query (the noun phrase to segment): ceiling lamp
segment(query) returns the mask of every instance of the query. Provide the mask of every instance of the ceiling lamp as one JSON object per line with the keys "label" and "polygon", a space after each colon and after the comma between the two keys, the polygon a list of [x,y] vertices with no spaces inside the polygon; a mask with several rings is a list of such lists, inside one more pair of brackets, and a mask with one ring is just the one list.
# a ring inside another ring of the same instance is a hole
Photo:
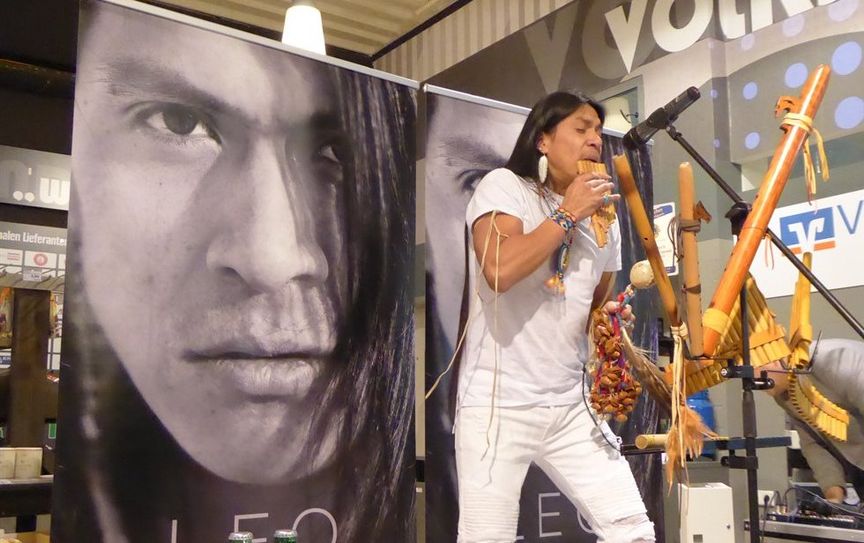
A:
{"label": "ceiling lamp", "polygon": [[281,43],[324,55],[326,54],[322,22],[320,11],[308,1],[296,0],[286,12]]}

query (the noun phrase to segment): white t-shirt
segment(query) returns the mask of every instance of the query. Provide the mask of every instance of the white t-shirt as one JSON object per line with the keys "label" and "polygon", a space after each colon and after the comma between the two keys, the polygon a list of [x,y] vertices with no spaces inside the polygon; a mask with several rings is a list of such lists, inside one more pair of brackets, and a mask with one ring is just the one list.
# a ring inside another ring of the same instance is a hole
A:
{"label": "white t-shirt", "polygon": [[[581,400],[582,370],[589,355],[586,325],[594,292],[604,271],[618,271],[621,267],[621,239],[618,221],[613,222],[605,248],[598,248],[588,217],[571,231],[572,241],[568,266],[564,278],[566,293],[564,298],[549,292],[544,283],[554,274],[558,251],[549,256],[548,262],[497,297],[479,271],[479,261],[474,249],[473,237],[469,236],[469,275],[470,317],[459,379],[458,406],[488,406],[492,402],[493,382],[496,389],[495,404],[502,406],[568,405]],[[507,169],[501,168],[488,173],[479,183],[467,208],[466,219],[470,232],[476,219],[493,211],[521,219],[525,234],[534,231],[560,204],[564,197],[554,194],[550,195],[551,201],[542,200],[531,184]],[[494,254],[496,238],[493,230],[487,254]]]}

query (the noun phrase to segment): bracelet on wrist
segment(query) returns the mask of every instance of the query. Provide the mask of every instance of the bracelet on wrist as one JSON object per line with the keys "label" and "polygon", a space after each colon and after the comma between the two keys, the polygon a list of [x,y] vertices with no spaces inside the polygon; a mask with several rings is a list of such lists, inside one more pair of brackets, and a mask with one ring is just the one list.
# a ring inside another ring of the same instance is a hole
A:
{"label": "bracelet on wrist", "polygon": [[562,207],[559,207],[558,210],[559,210],[567,216],[574,224],[574,225],[579,223],[579,219],[577,219],[575,215],[568,210]]}
{"label": "bracelet on wrist", "polygon": [[571,214],[563,208],[560,207],[551,213],[550,219],[567,232],[574,228],[577,222]]}

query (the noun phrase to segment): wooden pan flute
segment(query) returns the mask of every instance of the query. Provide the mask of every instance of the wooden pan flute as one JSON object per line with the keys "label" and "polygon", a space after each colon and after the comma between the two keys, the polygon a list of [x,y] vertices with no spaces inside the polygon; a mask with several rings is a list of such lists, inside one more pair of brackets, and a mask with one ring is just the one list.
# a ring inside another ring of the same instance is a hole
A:
{"label": "wooden pan flute", "polygon": [[[612,225],[616,219],[616,210],[615,203],[610,201],[609,203],[599,208],[591,217],[591,224],[597,243],[599,247],[604,247],[608,240],[608,232]],[[581,160],[577,162],[577,171],[579,174],[586,173],[597,173],[608,174],[605,164],[586,160]]]}

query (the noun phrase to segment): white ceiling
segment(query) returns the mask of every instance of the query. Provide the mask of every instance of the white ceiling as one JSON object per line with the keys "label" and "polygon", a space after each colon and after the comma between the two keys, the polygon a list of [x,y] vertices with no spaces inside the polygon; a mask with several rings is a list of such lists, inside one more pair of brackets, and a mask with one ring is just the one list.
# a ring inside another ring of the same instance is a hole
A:
{"label": "white ceiling", "polygon": [[[321,11],[326,44],[369,55],[375,54],[387,45],[446,8],[454,0],[313,0],[313,4]],[[264,28],[281,32],[283,25],[285,11],[293,4],[293,0],[160,0],[164,4],[169,4]]]}

